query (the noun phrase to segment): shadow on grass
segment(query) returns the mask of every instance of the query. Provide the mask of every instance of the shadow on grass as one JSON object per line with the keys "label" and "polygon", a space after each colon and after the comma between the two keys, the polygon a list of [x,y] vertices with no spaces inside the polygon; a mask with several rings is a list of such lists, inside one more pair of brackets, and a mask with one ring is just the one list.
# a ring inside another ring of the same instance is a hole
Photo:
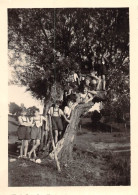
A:
{"label": "shadow on grass", "polygon": [[107,180],[106,181],[109,186],[118,186],[122,185],[125,186],[129,186],[131,182],[130,179],[130,171],[131,173],[130,166],[130,155],[129,153],[122,157],[122,153],[118,155],[114,154],[110,154],[112,153],[108,154],[104,154],[104,156],[103,156],[106,160],[108,163],[109,169],[106,176],[107,178]]}

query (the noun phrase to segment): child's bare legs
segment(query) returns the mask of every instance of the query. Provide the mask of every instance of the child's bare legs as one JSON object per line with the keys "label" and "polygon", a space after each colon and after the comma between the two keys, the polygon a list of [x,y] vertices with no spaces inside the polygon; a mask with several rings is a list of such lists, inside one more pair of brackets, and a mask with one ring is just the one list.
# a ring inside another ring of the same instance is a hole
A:
{"label": "child's bare legs", "polygon": [[[33,142],[32,145],[33,143],[32,149],[34,147],[36,140],[33,140]],[[33,153],[29,153],[32,151],[28,152],[29,159],[30,157],[31,159],[31,154]]]}
{"label": "child's bare legs", "polygon": [[43,129],[42,133],[40,146],[39,151],[42,150],[42,149],[44,145],[44,139],[45,141],[44,136],[45,138],[44,126]]}
{"label": "child's bare legs", "polygon": [[43,150],[47,149],[46,148],[47,143],[48,139],[48,131],[45,131],[44,136],[45,134],[44,138],[45,137],[44,141],[44,145]]}
{"label": "child's bare legs", "polygon": [[55,134],[54,136],[55,146],[58,140],[58,130],[55,130],[54,132]]}
{"label": "child's bare legs", "polygon": [[97,90],[100,90],[101,80],[101,76],[99,76],[99,79],[97,85]]}
{"label": "child's bare legs", "polygon": [[48,131],[46,131],[45,134],[44,144],[46,147],[48,136]]}
{"label": "child's bare legs", "polygon": [[[35,159],[36,156],[36,151],[34,149],[33,153]],[[36,142],[36,140],[33,140],[33,147],[32,148],[35,146]],[[31,156],[30,155],[30,157],[31,157]]]}
{"label": "child's bare legs", "polygon": [[27,156],[28,146],[28,140],[24,140],[24,156],[26,157]]}
{"label": "child's bare legs", "polygon": [[106,83],[105,79],[105,75],[102,75],[102,86],[103,86],[102,88],[105,92],[105,87]]}
{"label": "child's bare legs", "polygon": [[20,156],[18,157],[22,157],[23,156],[23,152],[24,142],[25,141],[21,140],[20,152]]}
{"label": "child's bare legs", "polygon": [[42,137],[41,142],[44,144],[42,144],[45,149],[47,141],[48,136],[48,132],[46,131],[44,131]]}
{"label": "child's bare legs", "polygon": [[34,155],[36,158],[36,153],[35,152],[36,148],[40,145],[40,140],[36,139],[38,140],[33,140],[33,146],[30,152],[28,153],[29,157],[30,159],[31,157],[31,155],[34,151]]}
{"label": "child's bare legs", "polygon": [[58,137],[58,140],[60,140],[62,135],[62,131],[59,131],[58,135],[59,133]]}
{"label": "child's bare legs", "polygon": [[36,158],[36,150],[33,151],[34,158]]}

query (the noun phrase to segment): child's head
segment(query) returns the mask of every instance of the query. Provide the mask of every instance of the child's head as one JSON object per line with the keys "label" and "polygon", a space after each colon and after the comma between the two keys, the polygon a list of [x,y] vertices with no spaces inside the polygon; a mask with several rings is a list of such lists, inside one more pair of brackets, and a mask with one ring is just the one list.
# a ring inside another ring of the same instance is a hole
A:
{"label": "child's head", "polygon": [[102,52],[99,53],[99,58],[102,58]]}
{"label": "child's head", "polygon": [[85,95],[88,91],[88,87],[85,86],[83,90],[83,92]]}
{"label": "child's head", "polygon": [[117,55],[120,56],[121,56],[122,52],[120,48],[117,48]]}
{"label": "child's head", "polygon": [[90,74],[91,76],[96,75],[97,75],[97,71],[93,70],[91,70]]}
{"label": "child's head", "polygon": [[61,103],[59,100],[56,100],[54,106],[55,108],[59,108],[59,107]]}
{"label": "child's head", "polygon": [[92,85],[96,85],[97,83],[97,82],[94,78],[91,82]]}
{"label": "child's head", "polygon": [[64,95],[67,96],[68,94],[68,90],[64,90]]}
{"label": "child's head", "polygon": [[20,116],[25,116],[27,112],[26,109],[23,108],[20,113],[22,115]]}
{"label": "child's head", "polygon": [[35,109],[34,112],[34,116],[38,116],[40,111],[39,109]]}
{"label": "child's head", "polygon": [[115,50],[115,45],[112,45],[112,50]]}
{"label": "child's head", "polygon": [[72,94],[76,94],[78,90],[78,86],[76,85],[74,85],[74,87],[72,91]]}
{"label": "child's head", "polygon": [[73,104],[73,101],[71,100],[70,99],[67,103],[68,107],[71,108]]}
{"label": "child's head", "polygon": [[89,86],[90,82],[90,78],[88,76],[85,81],[86,85]]}
{"label": "child's head", "polygon": [[97,55],[96,51],[94,51],[94,57],[98,56]]}

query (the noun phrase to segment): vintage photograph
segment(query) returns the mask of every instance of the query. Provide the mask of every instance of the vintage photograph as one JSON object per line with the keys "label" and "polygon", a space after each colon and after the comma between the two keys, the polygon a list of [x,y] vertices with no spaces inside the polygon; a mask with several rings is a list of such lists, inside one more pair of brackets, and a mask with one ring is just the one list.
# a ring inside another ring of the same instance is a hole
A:
{"label": "vintage photograph", "polygon": [[65,186],[130,186],[131,182],[130,119],[130,72],[129,49],[130,45],[129,34],[129,8],[124,8],[15,8],[7,8],[8,25],[7,29],[8,35],[8,129],[8,187]]}

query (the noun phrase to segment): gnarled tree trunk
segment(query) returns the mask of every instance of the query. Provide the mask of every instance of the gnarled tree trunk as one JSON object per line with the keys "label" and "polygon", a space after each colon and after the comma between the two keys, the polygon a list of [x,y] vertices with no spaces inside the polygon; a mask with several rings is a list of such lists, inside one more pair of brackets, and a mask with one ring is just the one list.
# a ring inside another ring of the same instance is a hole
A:
{"label": "gnarled tree trunk", "polygon": [[[78,127],[78,126],[80,119],[81,115],[85,112],[89,110],[92,105],[95,104],[92,102],[90,102],[86,104],[81,104],[77,105],[72,113],[71,120],[70,118],[70,123],[67,127],[64,135],[62,139],[57,143],[56,152],[59,160],[62,162],[66,163],[72,159],[72,153],[74,141]],[[54,152],[53,150],[50,154],[50,156],[53,160],[54,158]]]}

